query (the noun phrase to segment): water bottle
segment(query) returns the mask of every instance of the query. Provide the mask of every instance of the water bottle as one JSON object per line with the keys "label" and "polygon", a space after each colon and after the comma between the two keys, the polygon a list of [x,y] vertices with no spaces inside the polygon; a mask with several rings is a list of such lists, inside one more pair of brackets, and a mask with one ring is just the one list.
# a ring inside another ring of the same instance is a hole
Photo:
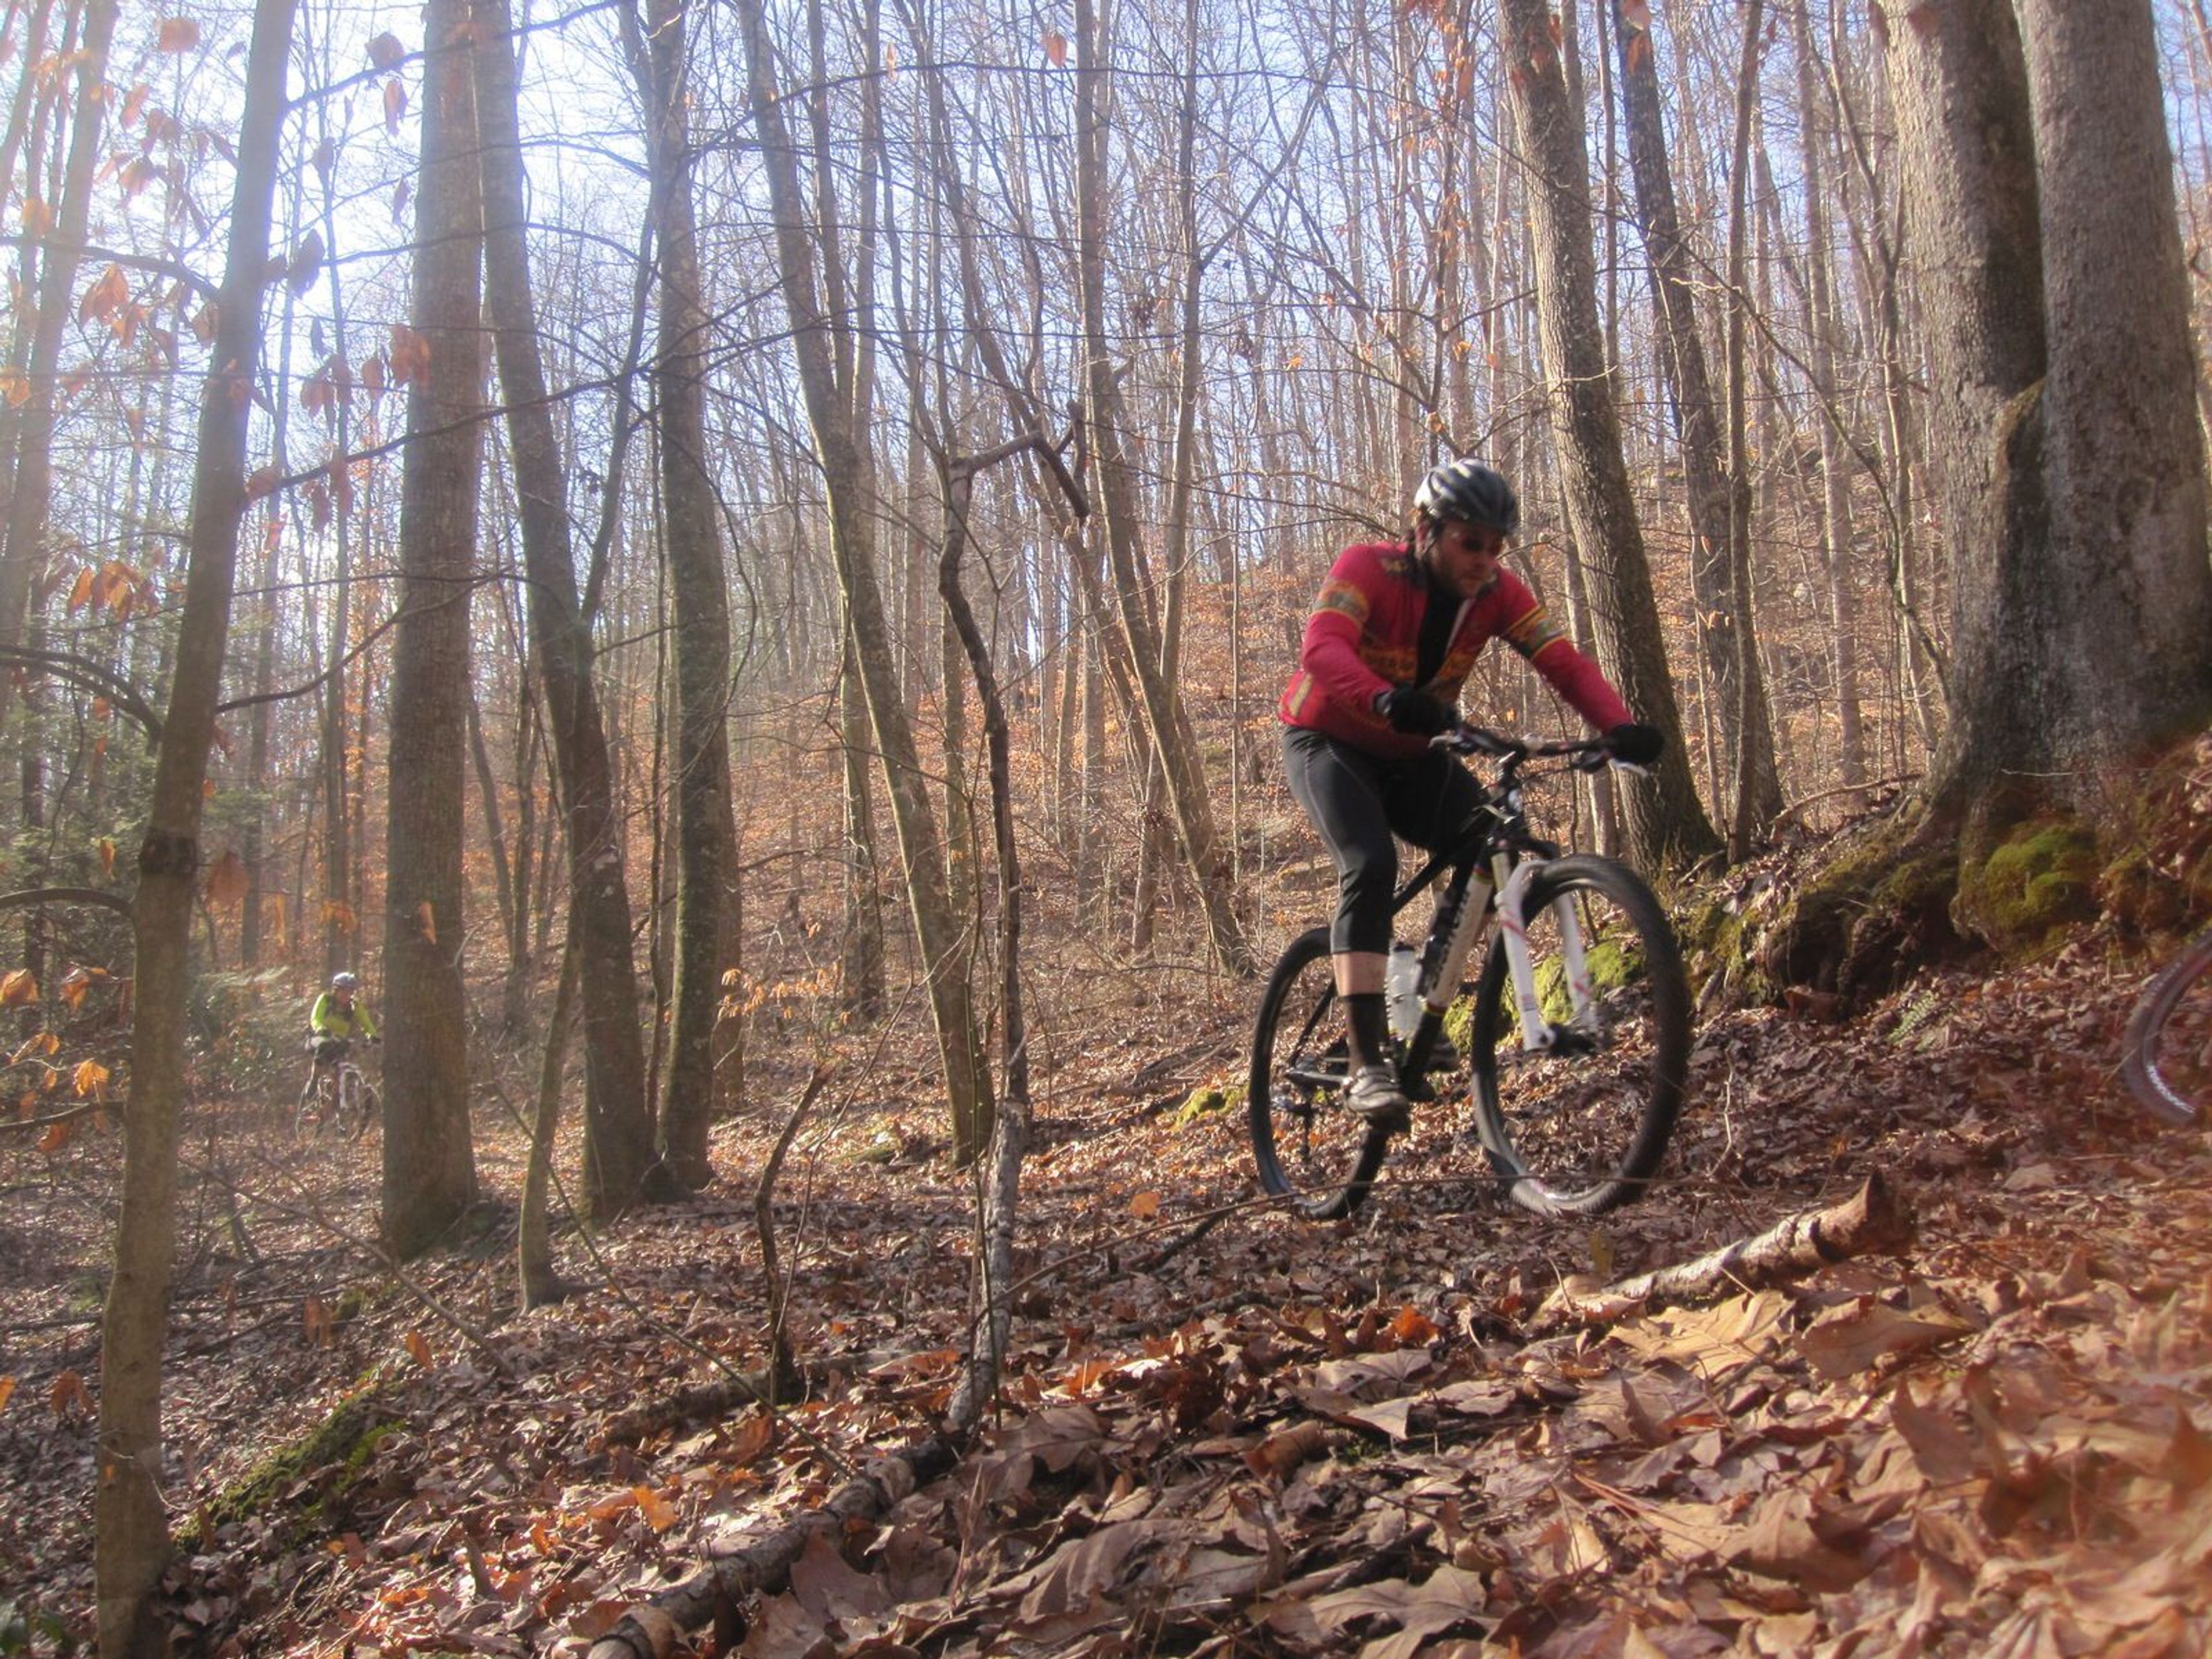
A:
{"label": "water bottle", "polygon": [[1389,1022],[1392,1033],[1402,1042],[1412,1039],[1422,1016],[1423,1007],[1418,988],[1419,956],[1413,945],[1401,942],[1394,942],[1386,963],[1385,992]]}

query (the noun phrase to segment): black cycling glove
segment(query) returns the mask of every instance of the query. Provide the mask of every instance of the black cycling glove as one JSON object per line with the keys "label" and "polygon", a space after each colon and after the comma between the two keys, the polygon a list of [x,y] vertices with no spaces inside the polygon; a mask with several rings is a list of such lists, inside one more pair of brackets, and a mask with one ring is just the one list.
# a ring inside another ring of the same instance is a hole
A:
{"label": "black cycling glove", "polygon": [[1640,723],[1624,723],[1610,729],[1605,735],[1613,758],[1626,764],[1642,766],[1654,763],[1662,754],[1665,746],[1663,733],[1657,727]]}
{"label": "black cycling glove", "polygon": [[1434,696],[1415,688],[1401,686],[1384,693],[1377,699],[1376,708],[1394,731],[1430,738],[1450,730],[1457,722],[1453,710]]}

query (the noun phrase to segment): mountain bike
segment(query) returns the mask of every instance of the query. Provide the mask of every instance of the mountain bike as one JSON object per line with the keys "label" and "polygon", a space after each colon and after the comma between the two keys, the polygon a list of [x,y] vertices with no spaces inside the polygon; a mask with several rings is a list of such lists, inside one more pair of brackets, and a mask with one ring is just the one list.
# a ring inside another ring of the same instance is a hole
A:
{"label": "mountain bike", "polygon": [[2133,1010],[2124,1035],[2121,1075],[2130,1093],[2153,1115],[2168,1124],[2184,1127],[2202,1123],[2212,1108],[2212,931],[2200,935],[2143,990]]}
{"label": "mountain bike", "polygon": [[[1603,740],[1548,744],[1463,726],[1433,741],[1453,753],[1496,761],[1498,775],[1463,833],[1403,884],[1393,898],[1394,916],[1435,884],[1443,884],[1418,965],[1419,1019],[1392,1038],[1400,1085],[1415,1109],[1455,1091],[1462,1063],[1471,1073],[1474,1135],[1506,1194],[1524,1208],[1550,1215],[1602,1213],[1641,1194],[1661,1163],[1683,1099],[1692,1036],[1692,1005],[1679,947],[1658,899],[1632,871],[1607,857],[1566,854],[1529,828],[1523,788],[1547,774],[1600,771],[1612,761]],[[1381,1168],[1395,1126],[1369,1121],[1343,1104],[1347,1054],[1326,927],[1294,939],[1271,974],[1255,1022],[1247,1097],[1249,1129],[1261,1186],[1311,1219],[1340,1219],[1361,1206]],[[1489,939],[1462,1058],[1444,1031],[1445,1016],[1464,988],[1462,975],[1493,915],[1500,924]]]}
{"label": "mountain bike", "polygon": [[341,1039],[332,1061],[313,1068],[300,1097],[294,1121],[295,1135],[331,1132],[348,1140],[357,1139],[380,1114],[380,1098],[377,1087],[352,1057],[352,1042]]}

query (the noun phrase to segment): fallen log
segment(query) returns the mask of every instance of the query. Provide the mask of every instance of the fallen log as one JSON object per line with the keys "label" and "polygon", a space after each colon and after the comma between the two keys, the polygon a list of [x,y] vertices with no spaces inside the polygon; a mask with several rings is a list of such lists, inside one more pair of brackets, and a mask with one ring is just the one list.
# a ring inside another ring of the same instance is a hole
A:
{"label": "fallen log", "polygon": [[935,1433],[901,1452],[874,1459],[821,1505],[793,1518],[777,1530],[714,1561],[686,1580],[629,1612],[588,1650],[587,1659],[668,1659],[688,1631],[707,1624],[718,1610],[746,1596],[779,1593],[810,1540],[819,1533],[840,1539],[848,1525],[880,1516],[912,1492],[954,1467],[960,1451],[954,1440]]}
{"label": "fallen log", "polygon": [[1911,1217],[1878,1171],[1850,1199],[1830,1207],[1794,1214],[1755,1237],[1737,1241],[1691,1261],[1665,1267],[1594,1290],[1578,1290],[1568,1280],[1553,1291],[1532,1318],[1530,1334],[1543,1334],[1571,1327],[1608,1323],[1640,1313],[1656,1304],[1682,1303],[1800,1278],[1836,1261],[1894,1249],[1912,1237]]}

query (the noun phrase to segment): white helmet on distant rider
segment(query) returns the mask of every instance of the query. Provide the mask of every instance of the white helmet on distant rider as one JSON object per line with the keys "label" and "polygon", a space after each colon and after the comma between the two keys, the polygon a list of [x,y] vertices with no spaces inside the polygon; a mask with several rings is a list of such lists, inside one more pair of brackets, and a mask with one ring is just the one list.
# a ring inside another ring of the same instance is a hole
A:
{"label": "white helmet on distant rider", "polygon": [[358,978],[353,972],[341,971],[334,975],[331,983],[331,990],[337,992],[350,992],[358,988]]}

